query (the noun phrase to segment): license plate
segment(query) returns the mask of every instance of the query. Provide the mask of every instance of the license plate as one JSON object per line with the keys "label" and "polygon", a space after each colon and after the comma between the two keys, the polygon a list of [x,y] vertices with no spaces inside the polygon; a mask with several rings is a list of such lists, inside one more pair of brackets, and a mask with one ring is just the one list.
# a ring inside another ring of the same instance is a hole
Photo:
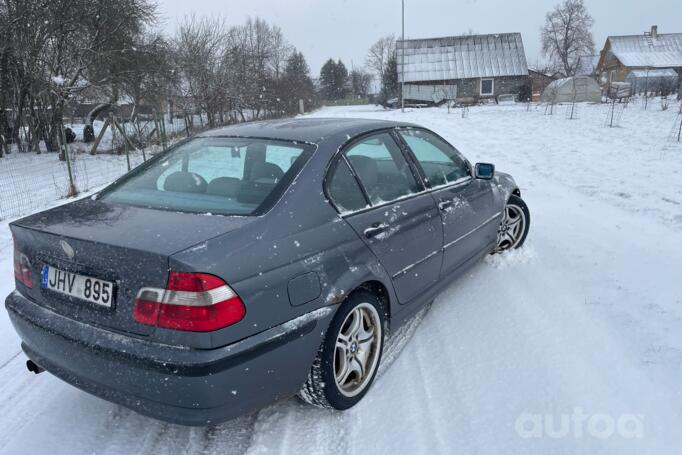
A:
{"label": "license plate", "polygon": [[106,281],[60,270],[50,266],[46,265],[42,268],[41,285],[42,288],[47,289],[79,299],[87,301],[105,307],[111,308],[113,300],[113,283]]}

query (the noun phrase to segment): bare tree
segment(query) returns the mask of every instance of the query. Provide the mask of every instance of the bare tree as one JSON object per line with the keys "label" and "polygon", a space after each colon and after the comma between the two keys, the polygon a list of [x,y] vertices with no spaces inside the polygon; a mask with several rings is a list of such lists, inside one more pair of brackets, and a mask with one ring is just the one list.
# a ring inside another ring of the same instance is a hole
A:
{"label": "bare tree", "polygon": [[369,93],[372,80],[372,75],[365,70],[356,68],[350,72],[349,77],[351,88],[352,95],[356,97],[367,97]]}
{"label": "bare tree", "polygon": [[0,15],[5,15],[7,27],[3,27],[10,38],[2,51],[2,61],[9,63],[3,69],[2,77],[9,87],[13,125],[8,126],[13,141],[21,147],[19,132],[22,126],[28,126],[30,147],[37,150],[37,141],[42,138],[49,149],[56,150],[62,130],[65,107],[80,94],[89,88],[115,87],[120,75],[124,69],[125,52],[132,48],[132,37],[139,33],[145,25],[152,22],[155,16],[155,6],[147,0],[57,0],[48,2],[41,0],[0,0]]}
{"label": "bare tree", "polygon": [[285,65],[293,52],[293,47],[286,42],[279,27],[271,26],[262,19],[248,19],[245,24],[231,28],[228,35],[225,57],[230,90],[230,100],[243,121],[248,113],[253,119],[282,113],[287,105],[285,99],[293,95],[282,91]]}
{"label": "bare tree", "polygon": [[[156,17],[155,0],[0,0],[0,158],[16,144],[18,151],[40,150],[39,143],[43,140],[48,150],[58,151],[65,115],[78,103],[97,103],[88,117],[92,118],[124,100],[132,103],[131,120],[135,119],[139,107],[162,109],[167,104],[195,114],[200,112],[207,116],[209,126],[227,121],[242,121],[296,112],[299,98],[305,100],[309,106],[317,102],[305,59],[286,40],[280,28],[257,18],[229,28],[221,18],[188,17],[181,23],[175,36],[168,38],[151,29]],[[90,123],[88,137],[93,137],[94,131]]]}
{"label": "bare tree", "polygon": [[182,109],[193,113],[197,111],[207,112],[209,125],[213,126],[215,122],[214,114],[221,111],[221,103],[225,90],[223,65],[227,32],[224,20],[220,18],[199,17],[192,15],[185,18],[181,24],[174,42],[175,50],[174,55],[178,76],[176,83],[175,91]]}
{"label": "bare tree", "polygon": [[270,65],[275,79],[280,79],[284,70],[288,60],[295,50],[286,40],[279,26],[272,26],[270,30],[270,42],[271,48],[270,59]]}
{"label": "bare tree", "polygon": [[542,48],[545,55],[560,65],[567,76],[573,76],[576,72],[579,56],[594,53],[594,42],[591,30],[594,21],[585,7],[584,0],[565,0],[553,10],[546,15],[546,21],[541,31]]}
{"label": "bare tree", "polygon": [[396,48],[396,39],[395,35],[388,35],[381,38],[370,47],[366,60],[366,65],[369,70],[375,74],[379,81],[383,81],[387,65],[391,57],[395,56]]}

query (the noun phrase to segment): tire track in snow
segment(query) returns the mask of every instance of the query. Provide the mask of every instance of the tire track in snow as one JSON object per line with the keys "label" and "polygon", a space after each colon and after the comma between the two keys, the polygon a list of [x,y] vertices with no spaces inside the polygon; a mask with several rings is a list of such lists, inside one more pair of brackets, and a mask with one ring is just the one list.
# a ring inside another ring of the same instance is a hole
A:
{"label": "tire track in snow", "polygon": [[[386,343],[386,352],[375,383],[359,405],[343,413],[330,410],[316,408],[304,405],[295,398],[269,407],[258,413],[249,454],[257,454],[271,452],[275,446],[280,453],[312,453],[323,453],[344,453],[367,452],[369,448],[356,445],[356,434],[361,433],[373,425],[372,405],[364,402],[371,401],[373,396],[380,390],[386,374],[390,373],[390,365],[402,357],[404,349],[426,315],[429,309],[425,308],[392,335]],[[381,448],[377,447],[372,453],[381,452]]]}
{"label": "tire track in snow", "polygon": [[0,372],[0,416],[2,416],[2,425],[0,425],[0,453],[7,444],[23,428],[30,423],[35,416],[39,415],[46,401],[43,395],[48,393],[48,386],[35,375],[27,371],[22,357],[17,354],[5,364]]}
{"label": "tire track in snow", "polygon": [[20,350],[6,360],[5,362],[0,365],[0,371],[6,367],[8,365],[21,354],[22,354],[23,351]]}
{"label": "tire track in snow", "polygon": [[278,453],[288,454],[311,453],[349,453],[347,448],[349,416],[343,413],[339,413],[328,409],[315,408],[304,404],[294,398],[278,403],[267,408],[258,413],[248,454],[256,454],[271,453],[275,448]]}
{"label": "tire track in snow", "polygon": [[[431,453],[445,453],[449,451],[443,422],[451,421],[450,415],[451,407],[441,407],[443,398],[438,391],[438,384],[432,379],[447,370],[448,375],[457,374],[458,366],[454,363],[450,354],[456,343],[456,333],[447,333],[442,324],[444,320],[441,312],[449,310],[442,294],[437,297],[430,314],[426,314],[426,323],[408,346],[406,362],[410,365],[410,370],[413,374],[400,377],[411,381],[405,381],[404,388],[413,392],[418,391],[414,396],[415,406],[423,417],[415,421],[414,425],[418,426],[420,434],[424,434],[428,444],[419,445]],[[433,355],[438,352],[437,358]]]}
{"label": "tire track in snow", "polygon": [[420,410],[423,417],[416,422],[419,427],[419,432],[425,442],[419,446],[431,453],[446,453],[448,448],[444,447],[443,440],[440,434],[438,422],[438,416],[436,416],[437,406],[434,406],[434,399],[437,404],[439,399],[432,392],[431,384],[426,378],[424,374],[424,363],[421,358],[425,355],[429,357],[422,343],[417,343],[411,353],[412,373],[406,377],[412,381],[404,385],[414,392],[418,391],[411,400],[414,404],[415,408]]}
{"label": "tire track in snow", "polygon": [[237,454],[241,454],[245,453],[249,446],[253,435],[253,428],[257,417],[256,412],[252,414],[229,421],[217,426],[209,427],[203,433],[198,445],[200,453],[210,455]]}

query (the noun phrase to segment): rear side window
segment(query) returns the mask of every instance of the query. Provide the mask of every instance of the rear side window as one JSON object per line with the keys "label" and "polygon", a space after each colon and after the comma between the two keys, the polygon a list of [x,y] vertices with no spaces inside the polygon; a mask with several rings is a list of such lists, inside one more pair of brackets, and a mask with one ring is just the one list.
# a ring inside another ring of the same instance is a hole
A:
{"label": "rear side window", "polygon": [[467,163],[454,148],[436,136],[425,131],[417,130],[401,130],[400,134],[408,145],[424,171],[427,179],[431,187],[441,186],[457,182],[470,177],[470,171]]}
{"label": "rear side window", "polygon": [[404,157],[402,152],[393,139],[388,133],[381,133],[366,138],[351,146],[346,153],[347,159],[363,186],[369,198],[372,205],[390,201],[419,192],[419,186],[413,175],[410,167]]}
{"label": "rear side window", "polygon": [[368,206],[367,202],[355,178],[352,174],[345,160],[342,157],[336,160],[330,169],[328,181],[328,190],[329,196],[340,212],[347,212],[359,210]]}
{"label": "rear side window", "polygon": [[281,194],[296,171],[295,165],[306,150],[307,146],[285,142],[238,138],[196,138],[181,145],[142,166],[118,183],[107,189],[101,198],[113,202],[162,209],[199,213],[211,213],[229,215],[252,215],[267,201]]}

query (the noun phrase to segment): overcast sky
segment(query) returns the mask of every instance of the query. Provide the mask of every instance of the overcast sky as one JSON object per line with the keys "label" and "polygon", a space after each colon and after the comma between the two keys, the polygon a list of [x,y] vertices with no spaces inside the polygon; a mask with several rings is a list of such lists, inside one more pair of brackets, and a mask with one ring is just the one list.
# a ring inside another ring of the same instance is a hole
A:
{"label": "overcast sky", "polygon": [[[304,53],[314,77],[318,77],[320,67],[328,58],[341,59],[348,66],[363,66],[369,46],[382,36],[391,33],[401,34],[400,0],[164,0],[158,0],[164,29],[171,34],[185,15],[195,12],[200,15],[223,16],[229,24],[241,23],[249,17],[260,17],[273,24],[279,25],[290,42]],[[559,1],[549,0],[406,0],[406,38],[421,38],[457,35],[471,31],[479,33],[521,32],[529,66],[533,66],[542,57],[539,37],[545,14]],[[602,48],[607,35],[638,34],[648,30],[653,23],[659,25],[659,33],[682,32],[682,2],[678,0],[586,0],[587,8],[595,20],[593,31],[597,50]]]}

